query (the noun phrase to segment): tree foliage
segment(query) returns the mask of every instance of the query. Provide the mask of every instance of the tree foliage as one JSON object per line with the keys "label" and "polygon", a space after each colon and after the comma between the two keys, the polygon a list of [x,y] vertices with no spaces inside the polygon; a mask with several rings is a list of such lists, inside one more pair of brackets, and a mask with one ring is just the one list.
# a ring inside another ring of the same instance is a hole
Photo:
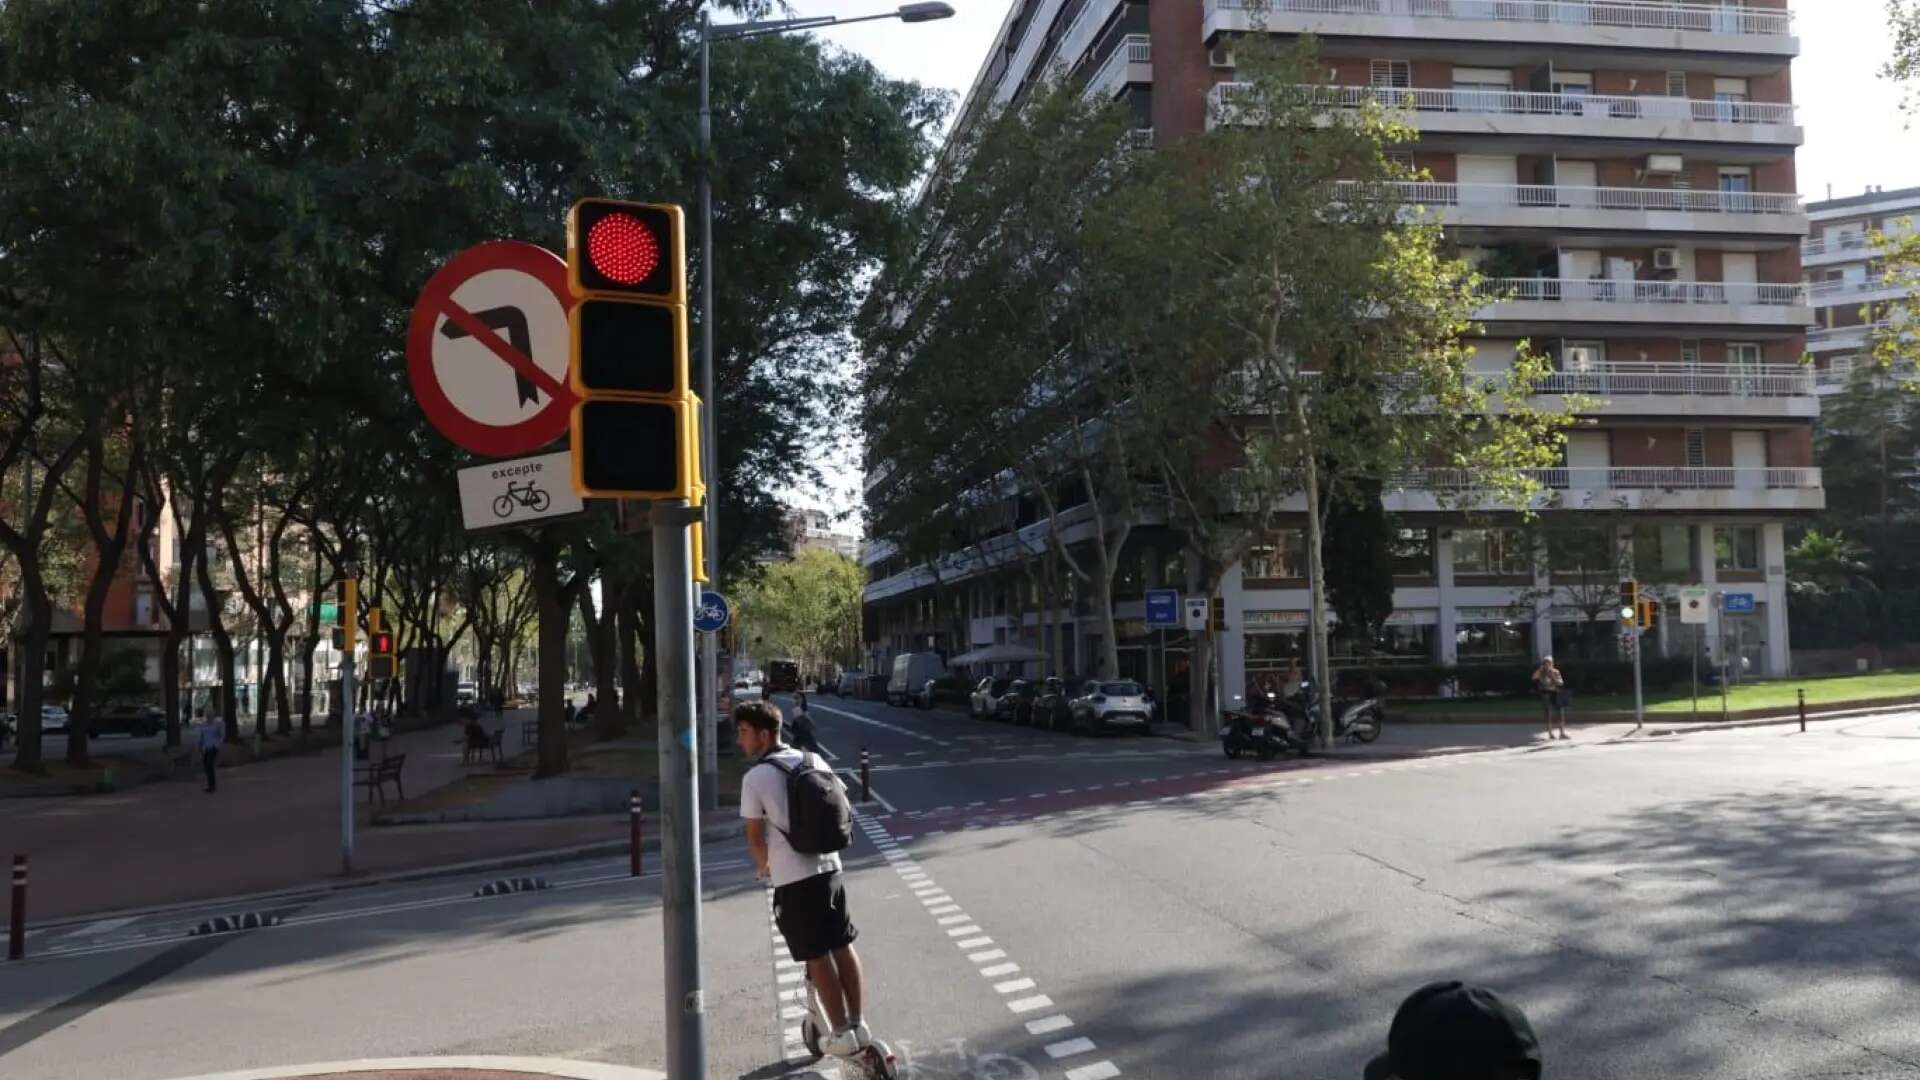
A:
{"label": "tree foliage", "polygon": [[765,657],[792,657],[809,670],[819,671],[830,665],[849,667],[857,665],[860,651],[861,606],[866,577],[858,563],[831,549],[814,547],[802,550],[789,561],[772,564],[741,596],[738,616],[744,637],[756,641],[756,654]]}

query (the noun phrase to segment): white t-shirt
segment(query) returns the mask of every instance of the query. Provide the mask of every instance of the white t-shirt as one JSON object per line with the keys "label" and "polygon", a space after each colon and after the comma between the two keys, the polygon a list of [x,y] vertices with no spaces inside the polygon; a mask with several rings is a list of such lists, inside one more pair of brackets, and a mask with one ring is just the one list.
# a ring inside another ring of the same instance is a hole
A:
{"label": "white t-shirt", "polygon": [[[768,823],[767,837],[772,884],[777,887],[788,885],[822,874],[842,870],[840,854],[804,855],[793,850],[783,831],[789,826],[786,773],[765,761],[776,760],[788,768],[797,767],[803,758],[801,751],[783,745],[767,755],[743,776],[740,809],[742,819],[765,819]],[[825,762],[816,755],[804,755],[812,760],[814,767],[831,771]]]}

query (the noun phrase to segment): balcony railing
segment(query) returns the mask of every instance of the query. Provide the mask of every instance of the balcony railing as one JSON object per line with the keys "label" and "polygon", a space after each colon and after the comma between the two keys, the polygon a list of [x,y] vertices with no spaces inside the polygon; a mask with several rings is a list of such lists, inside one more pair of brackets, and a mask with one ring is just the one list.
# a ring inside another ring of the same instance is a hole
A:
{"label": "balcony railing", "polygon": [[1129,68],[1134,65],[1145,65],[1151,63],[1151,37],[1146,34],[1129,34],[1124,36],[1086,83],[1086,93],[1089,97],[1110,98],[1129,81]]}
{"label": "balcony railing", "polygon": [[1823,238],[1810,238],[1802,242],[1801,249],[1802,257],[1817,257],[1829,254],[1839,254],[1858,251],[1863,253],[1874,247],[1866,234],[1855,234],[1847,233],[1836,237],[1831,240]]}
{"label": "balcony railing", "polygon": [[[1628,490],[1816,490],[1822,487],[1822,470],[1817,467],[1775,467],[1757,468],[1670,466],[1630,467],[1575,467],[1520,470],[1522,474],[1547,489]],[[1487,487],[1485,479],[1474,470],[1449,468],[1410,471],[1395,478],[1394,486],[1403,490],[1472,491]]]}
{"label": "balcony railing", "polygon": [[1542,278],[1483,278],[1479,294],[1493,302],[1570,302],[1642,304],[1806,306],[1806,290],[1802,283],[1774,283]]}
{"label": "balcony railing", "polygon": [[[1661,120],[1743,125],[1791,125],[1795,119],[1793,103],[1739,102],[1645,95],[1609,95],[1478,89],[1300,85],[1296,89],[1317,104],[1340,108],[1358,108],[1372,101],[1390,109],[1419,113],[1458,113],[1482,115],[1556,116],[1593,121]],[[1249,95],[1252,83],[1222,82],[1209,91],[1210,112],[1233,120],[1232,112]]]}
{"label": "balcony railing", "polygon": [[1376,183],[1347,181],[1336,185],[1343,196],[1386,189],[1405,202],[1430,206],[1587,209],[1617,211],[1670,211],[1674,212],[1791,215],[1804,213],[1800,195],[1789,193],[1757,193],[1683,189],[1572,186],[1568,185],[1511,185],[1402,181]]}
{"label": "balcony railing", "polygon": [[1644,395],[1655,396],[1787,397],[1812,395],[1814,388],[1813,372],[1798,364],[1749,365],[1634,362],[1612,362],[1587,368],[1552,372],[1535,385],[1536,394],[1581,395],[1608,397]]}
{"label": "balcony railing", "polygon": [[1209,0],[1218,10],[1310,14],[1428,18],[1442,20],[1686,31],[1763,36],[1789,36],[1792,32],[1792,17],[1788,11],[1713,4],[1661,2],[1657,0]]}
{"label": "balcony railing", "polygon": [[1830,280],[1811,283],[1808,290],[1810,298],[1817,303],[1829,301],[1854,295],[1893,291],[1904,291],[1906,287],[1901,280],[1886,278],[1864,278],[1856,280]]}

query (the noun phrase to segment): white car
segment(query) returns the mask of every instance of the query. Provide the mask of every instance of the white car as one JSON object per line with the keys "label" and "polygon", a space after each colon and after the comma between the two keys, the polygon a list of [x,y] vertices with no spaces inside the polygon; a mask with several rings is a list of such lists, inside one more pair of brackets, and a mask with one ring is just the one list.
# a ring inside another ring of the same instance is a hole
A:
{"label": "white car", "polygon": [[68,730],[70,717],[67,710],[63,707],[58,705],[49,704],[42,707],[41,729],[43,733],[64,733]]}
{"label": "white car", "polygon": [[1144,734],[1149,728],[1152,712],[1142,687],[1132,680],[1107,680],[1086,683],[1070,706],[1073,726],[1090,734],[1100,734],[1110,729],[1131,730]]}
{"label": "white car", "polygon": [[763,686],[748,678],[740,678],[734,684],[732,697],[736,703],[740,702],[760,700],[764,698]]}
{"label": "white car", "polygon": [[987,677],[980,680],[969,696],[969,715],[978,718],[991,718],[995,715],[1000,698],[1005,695],[1013,680],[1009,677]]}

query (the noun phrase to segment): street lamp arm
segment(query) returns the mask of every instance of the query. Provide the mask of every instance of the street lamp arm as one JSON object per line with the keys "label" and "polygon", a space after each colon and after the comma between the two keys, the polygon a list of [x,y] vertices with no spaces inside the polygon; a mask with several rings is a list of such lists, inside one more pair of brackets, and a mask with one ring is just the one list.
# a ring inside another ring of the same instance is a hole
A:
{"label": "street lamp arm", "polygon": [[817,16],[778,20],[759,20],[733,24],[713,25],[707,30],[712,40],[730,40],[773,35],[795,31],[881,20],[900,20],[908,23],[930,21],[951,17],[955,13],[949,4],[941,3],[908,3],[893,11],[846,18],[835,16]]}

